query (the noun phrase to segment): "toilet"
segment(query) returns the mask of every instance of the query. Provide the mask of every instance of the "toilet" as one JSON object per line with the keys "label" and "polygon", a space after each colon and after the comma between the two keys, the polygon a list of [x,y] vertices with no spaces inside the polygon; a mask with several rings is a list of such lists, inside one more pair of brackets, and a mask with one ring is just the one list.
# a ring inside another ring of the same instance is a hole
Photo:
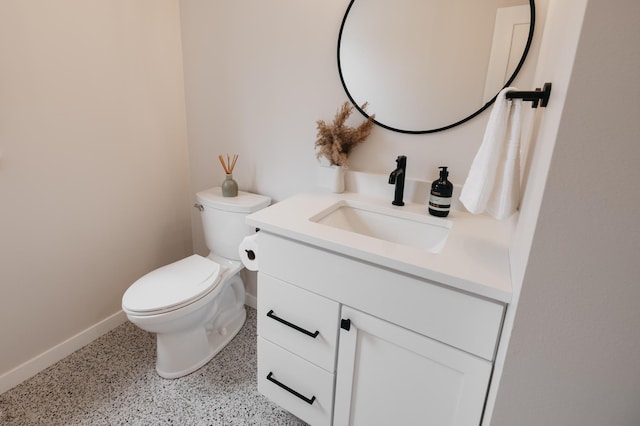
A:
{"label": "toilet", "polygon": [[141,329],[157,334],[157,348],[156,371],[162,377],[171,379],[184,376],[202,367],[230,342],[243,325],[246,318],[244,284],[239,273],[243,268],[238,251],[239,246],[243,238],[257,231],[245,224],[245,216],[270,205],[270,197],[239,191],[237,197],[223,197],[221,188],[217,187],[197,193],[196,208],[200,209],[206,244],[211,253],[206,257],[193,255],[150,272],[133,283],[122,296],[122,308],[130,321]]}

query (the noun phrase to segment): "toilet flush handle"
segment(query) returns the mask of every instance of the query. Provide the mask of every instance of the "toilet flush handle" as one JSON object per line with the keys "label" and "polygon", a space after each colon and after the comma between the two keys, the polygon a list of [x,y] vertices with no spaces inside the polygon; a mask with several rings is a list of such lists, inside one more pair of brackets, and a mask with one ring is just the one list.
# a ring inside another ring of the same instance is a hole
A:
{"label": "toilet flush handle", "polygon": [[201,213],[204,209],[203,205],[198,203],[197,203],[192,206],[196,208],[197,208]]}

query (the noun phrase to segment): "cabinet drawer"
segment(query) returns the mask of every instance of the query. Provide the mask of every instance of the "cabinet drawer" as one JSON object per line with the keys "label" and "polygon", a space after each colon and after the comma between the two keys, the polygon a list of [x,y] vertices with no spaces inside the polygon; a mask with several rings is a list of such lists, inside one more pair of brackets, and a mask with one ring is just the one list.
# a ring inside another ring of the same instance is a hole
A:
{"label": "cabinet drawer", "polygon": [[258,336],[257,348],[258,352],[258,391],[277,404],[311,425],[318,426],[331,424],[331,420],[333,405],[333,389],[334,375],[283,349]]}
{"label": "cabinet drawer", "polygon": [[339,315],[339,304],[335,302],[284,282],[265,274],[259,273],[258,278],[258,300],[257,306],[258,324],[258,335],[292,352],[330,372],[334,372]]}
{"label": "cabinet drawer", "polygon": [[439,284],[360,261],[332,252],[276,236],[263,231],[260,235],[261,261],[261,272],[280,279],[357,309],[481,357],[492,361],[500,332],[504,309],[503,304],[455,290]]}

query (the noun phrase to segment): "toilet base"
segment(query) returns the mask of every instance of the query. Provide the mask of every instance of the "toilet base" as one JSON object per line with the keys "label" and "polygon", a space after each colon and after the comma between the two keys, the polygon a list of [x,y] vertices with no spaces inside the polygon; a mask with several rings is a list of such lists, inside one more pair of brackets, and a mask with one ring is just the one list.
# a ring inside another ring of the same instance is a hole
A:
{"label": "toilet base", "polygon": [[165,332],[160,332],[166,327],[157,327],[157,348],[156,371],[161,377],[169,379],[179,378],[195,371],[205,365],[233,339],[242,327],[246,319],[246,310],[244,304],[245,293],[243,281],[238,273],[224,278],[221,291],[208,303],[204,309],[200,309],[193,313],[197,319],[201,314],[205,316],[196,322],[202,325],[190,328],[190,320]]}
{"label": "toilet base", "polygon": [[202,327],[187,333],[171,334],[157,334],[157,350],[156,371],[162,378],[173,379],[185,376],[197,370],[205,365],[216,355],[235,337],[242,327],[246,319],[246,311],[243,305],[241,310],[235,312],[234,317],[223,327],[208,331]]}

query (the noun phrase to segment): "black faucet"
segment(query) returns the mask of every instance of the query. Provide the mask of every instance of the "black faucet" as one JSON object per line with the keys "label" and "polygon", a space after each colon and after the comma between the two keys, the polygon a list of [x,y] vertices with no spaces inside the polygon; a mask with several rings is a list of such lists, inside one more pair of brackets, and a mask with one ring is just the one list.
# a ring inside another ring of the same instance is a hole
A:
{"label": "black faucet", "polygon": [[392,203],[393,205],[402,206],[404,205],[403,198],[404,187],[406,166],[406,156],[402,155],[397,157],[396,162],[398,167],[393,171],[392,171],[389,177],[389,184],[395,184],[395,192],[394,199]]}

